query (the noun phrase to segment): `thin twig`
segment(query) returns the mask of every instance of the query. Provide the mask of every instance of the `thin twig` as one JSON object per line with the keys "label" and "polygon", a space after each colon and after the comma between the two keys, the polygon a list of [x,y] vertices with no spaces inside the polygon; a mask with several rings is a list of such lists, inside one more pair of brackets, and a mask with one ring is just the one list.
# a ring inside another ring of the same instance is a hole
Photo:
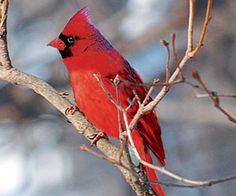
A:
{"label": "thin twig", "polygon": [[[205,92],[204,89],[200,86],[196,84],[194,84],[189,81],[185,81],[184,83],[192,87],[192,89],[197,98],[202,98],[209,97],[209,94],[205,94],[205,93],[204,94],[199,92],[198,89],[202,91]],[[214,91],[210,91],[210,90],[208,91],[214,96],[220,97],[223,98],[236,98],[236,94],[225,94]]]}
{"label": "thin twig", "polygon": [[180,60],[179,59],[175,44],[176,36],[176,34],[175,33],[171,33],[171,41],[172,51],[174,58],[174,60],[177,67],[178,65]]}
{"label": "thin twig", "polygon": [[135,95],[133,98],[129,103],[129,104],[125,109],[126,113],[134,104],[136,100],[137,102],[137,99]]}
{"label": "thin twig", "polygon": [[[211,19],[211,14],[212,0],[207,0],[207,4],[206,13],[204,21],[202,28],[201,34],[196,46],[190,53],[189,51],[189,56],[192,57],[196,55],[199,51],[200,49],[203,45],[204,39],[205,37],[208,24]],[[192,1],[194,0],[190,0]]]}
{"label": "thin twig", "polygon": [[183,75],[182,71],[179,66],[180,59],[179,58],[176,48],[175,43],[176,37],[175,33],[171,33],[171,39],[172,51],[174,59],[175,64],[178,69],[179,69],[180,81],[183,81],[184,83],[185,79]]}
{"label": "thin twig", "polygon": [[193,47],[193,28],[194,12],[194,0],[189,0],[189,14],[188,29],[188,33],[187,48],[186,52],[188,53],[192,51]]}
{"label": "thin twig", "polygon": [[186,188],[190,188],[203,187],[210,186],[221,183],[229,181],[234,180],[236,179],[236,175],[230,175],[232,176],[228,176],[219,178],[211,179],[205,181],[201,181],[205,183],[198,185],[181,184],[177,183],[167,182],[162,181],[154,182],[151,181],[150,183],[157,184],[166,185],[164,186],[171,187],[169,186],[173,187]]}
{"label": "thin twig", "polygon": [[114,164],[116,164],[120,165],[120,163],[116,161],[116,160],[104,155],[105,154],[101,154],[96,152],[89,148],[85,145],[84,144],[80,146],[80,148],[81,150],[86,152],[92,154],[92,155],[104,160],[105,160]]}
{"label": "thin twig", "polygon": [[165,82],[168,83],[170,75],[170,53],[169,44],[166,40],[162,39],[161,41],[160,39],[160,43],[166,48],[166,60],[165,69],[166,71]]}
{"label": "thin twig", "polygon": [[201,78],[198,72],[196,71],[192,71],[192,76],[195,80],[199,82],[199,83],[204,90],[209,96],[209,97],[212,101],[213,102],[215,107],[221,111],[228,119],[228,120],[236,125],[236,118],[235,118],[230,114],[223,108],[221,106],[219,101],[219,97],[217,95],[213,95],[211,91],[208,88]]}
{"label": "thin twig", "polygon": [[[116,107],[117,109],[119,129],[119,134],[120,144],[118,156],[118,162],[121,162],[121,159],[123,155],[125,150],[126,150],[127,140],[127,136],[125,132],[122,124],[122,120],[121,117],[123,109],[124,110],[121,105],[120,97],[119,86],[121,83],[118,73],[115,78],[112,81],[112,82],[115,87],[117,100],[116,99],[117,104]],[[121,109],[122,107],[122,110]]]}
{"label": "thin twig", "polygon": [[[119,160],[113,159],[109,157],[102,154],[96,152],[89,148],[85,145],[81,145],[80,148],[82,150],[88,153],[90,153],[90,154],[99,158],[107,161],[113,164],[123,168],[125,169],[134,175],[138,180],[136,183],[140,183],[141,185],[141,186],[145,187],[146,190],[147,188],[147,192],[152,189],[149,184],[147,180],[146,182],[147,179],[146,179],[143,181],[142,175],[146,175],[144,174],[141,175],[141,176],[135,171],[134,171],[127,167],[123,164],[122,165],[121,159]],[[130,167],[135,170],[136,168],[136,170],[139,168],[134,167]],[[146,194],[143,195],[145,195],[146,196]],[[148,193],[147,196],[148,194],[149,195]]]}
{"label": "thin twig", "polygon": [[121,82],[120,81],[118,73],[112,82],[115,87],[116,95],[117,100],[116,101],[117,104],[116,104],[118,119],[119,128],[120,140],[122,140],[123,127],[122,124],[121,117],[121,113],[123,109],[121,105],[120,97],[119,86]]}
{"label": "thin twig", "polygon": [[176,80],[170,83],[171,82],[159,82],[159,79],[155,79],[151,82],[147,83],[140,83],[134,82],[127,80],[121,80],[121,82],[123,82],[134,85],[135,86],[144,86],[148,88],[153,87],[162,87],[169,86],[173,86],[179,83],[182,83],[183,81],[182,79],[178,80]]}
{"label": "thin twig", "polygon": [[97,74],[93,74],[93,75],[99,83],[104,92],[108,97],[111,102],[117,107],[120,109],[118,110],[122,110],[124,109],[120,107],[112,95],[106,88],[101,79],[101,77],[100,73],[95,73]]}
{"label": "thin twig", "polygon": [[129,168],[124,165],[123,165],[121,161],[118,161],[103,154],[98,153],[89,148],[85,145],[84,144],[80,146],[80,149],[88,153],[92,154],[92,155],[104,160],[105,160],[111,163],[122,167],[127,170],[131,172],[134,172],[129,169],[131,168]]}

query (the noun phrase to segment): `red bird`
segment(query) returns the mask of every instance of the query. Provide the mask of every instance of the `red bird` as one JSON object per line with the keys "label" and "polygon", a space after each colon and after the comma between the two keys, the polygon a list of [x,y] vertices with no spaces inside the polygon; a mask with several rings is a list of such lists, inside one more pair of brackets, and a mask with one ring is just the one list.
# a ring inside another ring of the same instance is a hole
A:
{"label": "red bird", "polygon": [[[101,77],[101,81],[106,88],[116,101],[117,95],[115,87],[112,81],[118,73],[120,79],[131,81],[132,83],[122,82],[118,87],[119,89],[120,103],[123,108],[129,106],[135,95],[134,90],[142,101],[145,97],[148,90],[144,87],[131,84],[134,83],[143,83],[140,77],[136,72],[122,56],[117,50],[115,50],[99,31],[89,20],[86,8],[83,8],[74,15],[67,24],[59,37],[50,42],[49,45],[58,49],[67,68],[76,103],[81,112],[83,112],[87,119],[94,125],[105,133],[115,138],[119,138],[119,124],[117,116],[117,108],[108,97],[93,74],[99,74]],[[132,133],[132,137],[136,148],[141,158],[147,162],[152,163],[150,152],[151,150],[162,167],[164,163],[165,156],[161,136],[161,131],[154,111],[150,111],[141,117]],[[130,108],[127,113],[128,122],[130,122],[138,109],[138,104],[136,101]],[[157,181],[155,171],[147,167],[142,166],[146,172],[147,176],[150,181]],[[165,195],[159,184],[152,184],[151,186],[157,195],[162,196]]]}

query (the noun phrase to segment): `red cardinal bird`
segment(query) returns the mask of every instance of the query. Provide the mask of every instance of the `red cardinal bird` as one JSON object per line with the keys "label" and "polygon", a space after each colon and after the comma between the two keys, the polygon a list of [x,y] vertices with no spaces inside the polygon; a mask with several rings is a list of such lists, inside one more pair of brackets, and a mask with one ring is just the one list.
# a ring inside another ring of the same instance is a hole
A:
{"label": "red cardinal bird", "polygon": [[[116,100],[117,96],[116,90],[112,81],[118,73],[120,80],[132,81],[131,83],[123,82],[118,86],[121,106],[126,109],[130,104],[136,93],[142,101],[147,93],[147,89],[142,86],[133,85],[133,83],[144,83],[136,72],[122,56],[118,51],[114,49],[111,45],[98,30],[93,25],[88,18],[87,9],[83,8],[74,15],[67,24],[59,37],[50,42],[49,45],[58,49],[67,68],[76,103],[81,112],[83,112],[87,119],[94,125],[105,133],[115,138],[119,138],[119,124],[117,116],[117,108],[108,97],[93,74],[99,74],[101,77],[101,81],[106,89]],[[161,166],[164,166],[165,155],[161,138],[161,131],[154,111],[150,111],[141,117],[132,133],[132,137],[134,141],[136,149],[143,160],[152,163],[150,153],[150,149],[156,157]],[[130,108],[127,113],[127,117],[129,122],[131,121],[138,108],[138,104],[136,101]],[[142,166],[146,172],[147,176],[150,181],[157,181],[155,171],[147,167]],[[151,186],[157,195],[162,196],[165,195],[159,184],[152,184]]]}

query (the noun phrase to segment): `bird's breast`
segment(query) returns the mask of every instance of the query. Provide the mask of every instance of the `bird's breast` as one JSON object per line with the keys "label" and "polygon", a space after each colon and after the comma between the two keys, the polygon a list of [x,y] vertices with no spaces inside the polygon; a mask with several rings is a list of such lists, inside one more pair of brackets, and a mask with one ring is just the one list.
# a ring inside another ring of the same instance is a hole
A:
{"label": "bird's breast", "polygon": [[[88,120],[98,128],[102,130],[108,134],[114,137],[119,137],[118,124],[117,115],[117,111],[116,106],[112,103],[107,94],[104,90],[101,85],[104,85],[105,88],[110,89],[109,84],[106,82],[100,84],[94,76],[95,73],[89,72],[84,73],[80,72],[78,73],[74,73],[70,74],[70,79],[75,99],[76,103],[80,110],[84,113]],[[115,94],[112,91],[111,94]]]}

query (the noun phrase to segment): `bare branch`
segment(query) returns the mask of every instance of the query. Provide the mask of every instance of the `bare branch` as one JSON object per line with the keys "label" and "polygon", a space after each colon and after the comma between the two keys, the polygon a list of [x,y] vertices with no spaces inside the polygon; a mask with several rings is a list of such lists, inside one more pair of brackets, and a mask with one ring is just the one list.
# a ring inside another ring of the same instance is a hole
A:
{"label": "bare branch", "polygon": [[[203,93],[201,93],[197,90],[200,89],[198,90],[203,91],[205,92],[203,88],[200,86],[196,84],[194,84],[188,81],[185,81],[184,83],[192,87],[193,90],[195,95],[196,95],[197,98],[204,98],[209,97],[209,94]],[[236,98],[236,94],[225,94],[214,91],[208,91],[213,95],[211,96],[215,96],[225,98]]]}
{"label": "bare branch", "polygon": [[101,77],[100,73],[96,73],[98,74],[93,74],[93,75],[99,83],[104,92],[108,97],[111,102],[118,108],[120,109],[118,110],[123,110],[123,108],[119,106],[119,105],[115,99],[112,95],[106,88],[101,79]]}
{"label": "bare branch", "polygon": [[192,76],[195,80],[199,82],[199,83],[203,89],[208,95],[210,99],[211,99],[214,104],[214,106],[222,112],[228,119],[228,120],[236,125],[236,118],[235,118],[230,114],[222,107],[221,106],[219,101],[219,97],[215,94],[212,94],[212,93],[208,88],[201,78],[198,72],[196,71],[192,71]]}
{"label": "bare branch", "polygon": [[179,59],[175,44],[175,41],[176,37],[175,33],[171,33],[171,41],[172,49],[172,53],[174,57],[174,61],[177,68],[179,69],[180,81],[183,81],[184,83],[185,79],[183,75],[182,71],[179,66],[180,59]]}
{"label": "bare branch", "polygon": [[187,48],[186,52],[188,53],[192,51],[193,47],[193,29],[194,13],[194,0],[189,0],[189,14],[188,29],[188,33]]}
{"label": "bare branch", "polygon": [[[168,81],[169,84],[175,83],[176,79],[180,73],[183,68],[189,60],[191,58],[197,53],[195,52],[193,56],[192,53],[190,49],[192,48],[192,43],[193,25],[194,13],[193,0],[189,0],[189,15],[188,34],[188,41],[185,54],[183,58],[180,61],[174,72],[172,74]],[[140,107],[130,124],[130,128],[132,131],[138,121],[142,114],[151,110],[160,102],[167,93],[168,91],[166,87],[167,86],[163,86],[161,90],[156,96],[153,101],[152,101],[146,105],[143,109],[141,108]],[[201,32],[201,36],[199,40],[202,42],[204,39],[206,30],[210,16],[211,8],[211,0],[207,0],[206,16],[205,19],[203,27]],[[199,46],[199,48],[197,51],[201,48]]]}
{"label": "bare branch", "polygon": [[166,58],[166,63],[165,67],[166,71],[165,82],[167,83],[169,79],[170,75],[170,53],[169,44],[166,40],[162,39],[161,41],[160,39],[160,43],[166,48],[166,55],[167,53]]}
{"label": "bare branch", "polygon": [[122,124],[121,117],[121,113],[123,109],[121,105],[120,97],[119,86],[121,82],[118,73],[112,82],[115,87],[116,95],[117,100],[116,101],[117,104],[116,105],[118,118],[119,128],[119,132],[120,136],[119,137],[121,141],[123,138],[122,134],[124,130]]}
{"label": "bare branch", "polygon": [[178,65],[180,60],[179,59],[175,44],[176,37],[175,33],[171,33],[171,39],[172,51],[174,58],[174,60],[177,67]]}
{"label": "bare branch", "polygon": [[130,170],[131,173],[132,171],[124,165],[123,166],[122,162],[117,161],[117,160],[104,155],[105,154],[100,154],[92,150],[85,145],[81,145],[80,148],[82,150],[93,155],[94,156],[99,157],[97,158],[103,159],[107,161],[112,163],[113,164],[118,165],[125,168],[126,170]]}
{"label": "bare branch", "polygon": [[189,56],[192,57],[196,55],[199,51],[203,45],[203,42],[205,37],[208,24],[211,19],[211,14],[212,0],[207,0],[207,4],[206,13],[204,21],[202,28],[201,34],[199,39],[197,45],[191,52],[189,50]]}

